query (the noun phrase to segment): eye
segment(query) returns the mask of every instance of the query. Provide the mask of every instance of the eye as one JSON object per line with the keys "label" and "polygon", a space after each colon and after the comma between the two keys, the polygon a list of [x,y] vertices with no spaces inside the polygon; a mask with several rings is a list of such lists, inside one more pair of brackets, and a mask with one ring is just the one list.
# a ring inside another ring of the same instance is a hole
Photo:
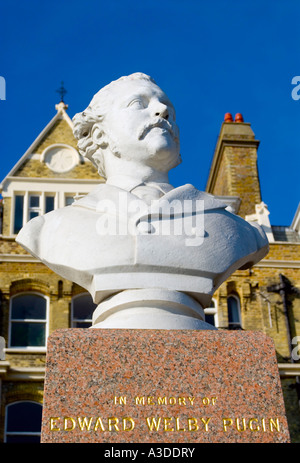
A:
{"label": "eye", "polygon": [[139,98],[136,98],[132,100],[128,105],[128,107],[134,107],[136,109],[143,109],[145,106],[143,100]]}

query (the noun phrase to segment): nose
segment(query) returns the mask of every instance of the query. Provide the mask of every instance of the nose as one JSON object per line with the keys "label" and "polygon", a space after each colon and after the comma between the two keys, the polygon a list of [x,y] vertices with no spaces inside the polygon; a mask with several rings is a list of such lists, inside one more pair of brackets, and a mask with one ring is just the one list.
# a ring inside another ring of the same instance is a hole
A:
{"label": "nose", "polygon": [[158,100],[154,106],[154,113],[156,117],[160,117],[165,119],[168,120],[169,116],[169,112],[168,107],[167,105],[159,101]]}

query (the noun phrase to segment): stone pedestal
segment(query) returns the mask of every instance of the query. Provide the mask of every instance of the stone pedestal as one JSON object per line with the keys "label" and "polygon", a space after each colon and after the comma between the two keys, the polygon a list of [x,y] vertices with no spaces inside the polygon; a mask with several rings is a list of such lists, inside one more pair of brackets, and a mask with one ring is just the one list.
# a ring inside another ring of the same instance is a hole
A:
{"label": "stone pedestal", "polygon": [[42,433],[42,443],[96,442],[101,443],[236,443],[289,442],[289,435],[273,341],[260,332],[222,331],[127,329],[67,329],[54,332],[48,341]]}

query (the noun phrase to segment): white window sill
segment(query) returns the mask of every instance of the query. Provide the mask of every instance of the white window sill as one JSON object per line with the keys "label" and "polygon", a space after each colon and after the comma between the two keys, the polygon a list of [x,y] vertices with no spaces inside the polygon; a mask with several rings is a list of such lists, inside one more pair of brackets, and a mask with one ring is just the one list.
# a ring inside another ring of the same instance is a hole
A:
{"label": "white window sill", "polygon": [[27,353],[25,354],[32,353],[46,353],[46,347],[9,347],[4,350],[5,353]]}

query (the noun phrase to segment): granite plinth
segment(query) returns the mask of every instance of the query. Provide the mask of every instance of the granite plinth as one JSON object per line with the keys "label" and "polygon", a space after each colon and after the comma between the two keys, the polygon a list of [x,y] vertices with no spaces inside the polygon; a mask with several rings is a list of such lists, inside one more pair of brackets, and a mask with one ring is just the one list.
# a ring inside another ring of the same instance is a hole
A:
{"label": "granite plinth", "polygon": [[42,443],[198,443],[245,442],[250,443],[289,442],[289,434],[273,341],[261,332],[176,330],[76,329],[56,330],[48,339],[42,432]]}

